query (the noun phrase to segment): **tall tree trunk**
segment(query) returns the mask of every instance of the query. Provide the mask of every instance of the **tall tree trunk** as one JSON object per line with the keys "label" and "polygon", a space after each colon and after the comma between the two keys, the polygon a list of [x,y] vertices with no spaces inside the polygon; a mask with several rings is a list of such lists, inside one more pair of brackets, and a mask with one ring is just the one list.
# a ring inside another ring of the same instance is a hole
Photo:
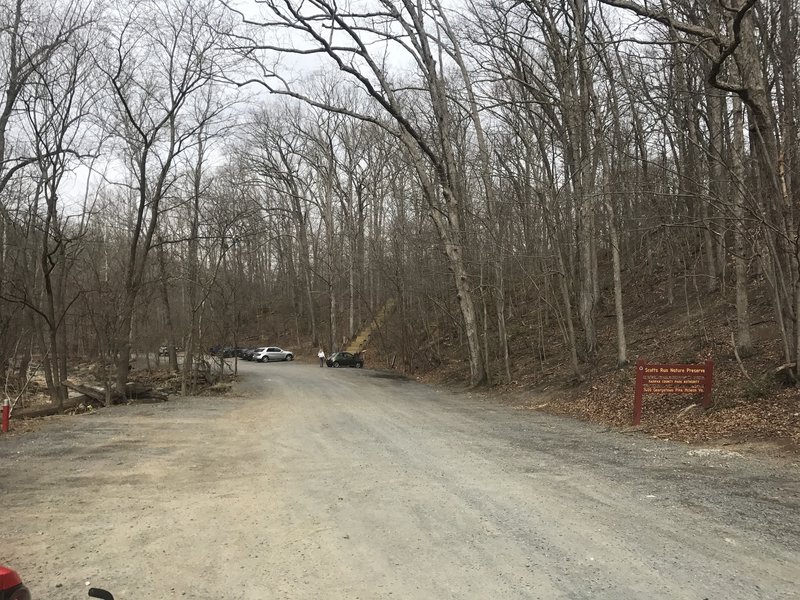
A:
{"label": "tall tree trunk", "polygon": [[334,231],[333,180],[334,174],[334,151],[332,145],[328,150],[328,161],[324,184],[324,216],[326,227],[327,277],[328,281],[329,315],[330,336],[329,343],[332,352],[340,350],[340,340],[338,339],[337,318],[336,289],[335,283],[337,258],[335,254]]}
{"label": "tall tree trunk", "polygon": [[[446,11],[442,10],[441,5],[436,3],[442,21],[453,48],[453,57],[460,71],[467,94],[470,118],[474,128],[477,143],[480,169],[479,173],[486,201],[489,220],[492,225],[490,232],[491,245],[489,253],[494,284],[493,294],[498,322],[498,337],[507,381],[511,382],[508,347],[508,340],[505,322],[505,297],[502,260],[504,231],[499,203],[496,198],[496,192],[492,176],[492,168],[490,152],[473,86],[472,79],[462,55],[459,41],[448,21]],[[488,341],[484,346],[485,378],[490,380]],[[484,314],[484,326],[487,326],[487,318]],[[483,268],[480,275],[483,281]]]}
{"label": "tall tree trunk", "polygon": [[158,247],[158,256],[160,275],[160,286],[161,298],[165,312],[166,329],[168,345],[168,354],[170,369],[175,372],[179,372],[176,347],[177,347],[177,341],[169,296],[168,281],[168,276],[165,252],[163,242]]}
{"label": "tall tree trunk", "polygon": [[800,152],[798,152],[797,119],[798,68],[797,31],[797,4],[791,0],[779,0],[779,24],[780,40],[778,61],[780,65],[781,81],[779,103],[783,105],[780,117],[780,147],[778,171],[781,180],[783,203],[790,238],[788,243],[793,267],[795,302],[794,311],[795,345],[795,382],[800,387],[800,232],[796,227],[798,204],[800,190],[795,183],[800,176]]}
{"label": "tall tree trunk", "polygon": [[137,294],[133,289],[126,289],[119,317],[117,323],[117,336],[115,345],[117,350],[115,383],[116,393],[124,395],[130,371],[132,337],[133,332],[132,328]]}
{"label": "tall tree trunk", "polygon": [[464,263],[461,245],[455,241],[455,237],[441,214],[434,211],[431,214],[441,237],[444,242],[444,250],[448,260],[448,267],[453,275],[460,309],[463,318],[464,330],[469,350],[470,378],[471,385],[476,386],[485,383],[486,377],[481,348],[478,321],[474,305],[470,279]]}
{"label": "tall tree trunk", "polygon": [[[53,173],[49,178],[47,169],[43,169],[42,173],[44,181],[44,195],[47,207],[47,212],[41,237],[40,267],[44,286],[44,312],[48,329],[48,352],[44,362],[49,366],[50,376],[47,381],[51,399],[61,411],[68,394],[64,383],[66,379],[66,344],[62,342],[61,329],[66,326],[63,321],[64,315],[62,288],[59,271],[65,269],[65,255],[63,245],[66,241],[62,238],[58,217],[56,192],[58,177]],[[51,238],[55,246],[51,246]]]}
{"label": "tall tree trunk", "polygon": [[720,288],[724,293],[725,287],[724,279],[726,250],[725,245],[725,229],[718,226],[720,222],[719,213],[722,209],[714,210],[713,204],[722,207],[728,204],[728,194],[725,188],[724,165],[724,138],[725,116],[724,107],[726,96],[706,83],[706,94],[708,109],[707,127],[709,140],[708,159],[709,189],[710,204],[709,209],[710,213],[717,212],[716,218],[713,214],[708,214],[708,228],[710,232],[714,253],[713,259],[709,261],[709,267]]}
{"label": "tall tree trunk", "polygon": [[578,86],[571,82],[567,88],[577,91],[577,99],[570,101],[567,108],[569,129],[569,142],[572,147],[572,161],[570,165],[573,179],[573,191],[577,205],[577,239],[579,259],[578,287],[579,291],[579,313],[584,332],[586,353],[589,358],[597,353],[597,339],[595,317],[597,298],[595,291],[595,283],[597,279],[596,265],[593,259],[594,215],[593,185],[594,181],[594,167],[590,145],[590,137],[591,101],[593,93],[592,73],[588,63],[586,45],[586,33],[589,20],[585,0],[571,0],[576,24],[576,39],[577,71],[574,78]]}
{"label": "tall tree trunk", "polygon": [[619,244],[619,237],[616,222],[616,216],[612,203],[609,201],[609,229],[611,241],[613,277],[615,309],[617,336],[617,366],[622,367],[628,364],[626,340],[624,320],[620,255]]}
{"label": "tall tree trunk", "polygon": [[197,154],[197,160],[192,176],[192,198],[189,207],[189,228],[187,281],[185,285],[188,289],[189,321],[188,333],[184,349],[184,358],[181,373],[181,395],[185,396],[194,392],[194,380],[193,375],[195,356],[199,347],[200,338],[199,333],[199,312],[202,308],[198,298],[199,282],[199,236],[200,202],[202,174],[204,163],[204,143],[202,130],[199,135]]}
{"label": "tall tree trunk", "polygon": [[488,325],[489,323],[487,302],[486,299],[486,290],[484,280],[484,272],[485,266],[482,261],[480,272],[480,295],[482,310],[482,329],[484,369],[486,374],[486,380],[490,385],[492,380],[490,366],[489,337]]}
{"label": "tall tree trunk", "polygon": [[587,194],[579,200],[579,220],[578,237],[579,259],[579,312],[585,338],[585,349],[588,356],[593,356],[597,350],[597,341],[595,321],[595,311],[596,299],[594,293],[594,279],[592,255],[592,235],[591,231],[592,211],[592,203]]}
{"label": "tall tree trunk", "polygon": [[736,293],[737,328],[736,345],[740,356],[745,357],[752,354],[753,349],[750,328],[750,318],[747,288],[747,263],[745,255],[745,200],[743,187],[745,183],[744,154],[744,137],[743,132],[744,126],[743,109],[741,99],[736,96],[733,100],[732,166],[733,176],[734,211],[735,223],[734,229]]}
{"label": "tall tree trunk", "polygon": [[503,275],[502,262],[498,259],[493,262],[496,286],[495,293],[495,307],[498,320],[498,337],[503,360],[504,371],[506,378],[506,383],[511,383],[512,379],[510,365],[509,349],[505,313],[506,309],[505,290],[505,279]]}
{"label": "tall tree trunk", "polygon": [[561,245],[555,234],[554,228],[550,218],[548,209],[544,206],[544,198],[542,202],[545,222],[546,233],[551,242],[551,247],[556,257],[560,292],[565,314],[565,325],[569,350],[571,366],[576,378],[580,381],[583,381],[583,377],[580,371],[577,350],[577,342],[574,329],[573,318],[573,310],[568,281],[568,275]]}
{"label": "tall tree trunk", "polygon": [[316,308],[313,297],[313,272],[310,255],[311,247],[308,237],[306,222],[300,196],[300,191],[295,182],[290,182],[292,212],[299,243],[298,249],[302,271],[302,276],[308,311],[310,334],[315,345],[321,344],[317,329],[316,314]]}

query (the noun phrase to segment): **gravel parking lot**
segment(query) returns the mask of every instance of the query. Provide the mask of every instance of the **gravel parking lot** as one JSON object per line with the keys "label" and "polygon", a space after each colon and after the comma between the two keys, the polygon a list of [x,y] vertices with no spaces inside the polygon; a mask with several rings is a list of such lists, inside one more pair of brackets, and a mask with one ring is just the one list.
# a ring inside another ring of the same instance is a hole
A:
{"label": "gravel parking lot", "polygon": [[172,399],[166,404],[116,407],[89,415],[53,418],[33,433],[0,437],[0,562],[17,569],[28,583],[35,599],[85,599],[88,584],[112,589],[117,598],[336,599],[636,599],[800,599],[800,466],[787,460],[663,442],[502,405],[475,394],[456,394],[368,370],[324,369],[303,363],[242,364],[241,381],[229,397]]}

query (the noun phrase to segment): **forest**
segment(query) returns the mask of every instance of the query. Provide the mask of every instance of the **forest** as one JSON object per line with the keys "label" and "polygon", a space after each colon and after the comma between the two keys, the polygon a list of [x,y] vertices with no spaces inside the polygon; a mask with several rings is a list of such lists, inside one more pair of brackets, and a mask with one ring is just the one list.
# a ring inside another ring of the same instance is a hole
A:
{"label": "forest", "polygon": [[[154,360],[160,345],[169,346],[168,367],[181,375],[185,395],[211,347],[282,344],[310,357],[343,348],[380,314],[382,326],[368,340],[368,365],[408,373],[445,372],[474,388],[557,377],[574,385],[630,364],[646,351],[662,363],[724,359],[754,387],[762,373],[778,373],[786,390],[800,381],[800,151],[798,147],[798,4],[796,0],[353,0],[341,3],[324,0],[138,0],[134,2],[13,0],[0,6],[0,374],[6,397],[16,399],[34,375],[43,377],[51,402],[60,408],[69,396],[65,383],[78,363],[98,364],[106,387],[124,391],[135,355]],[[672,349],[666,338],[681,334],[690,342]]]}

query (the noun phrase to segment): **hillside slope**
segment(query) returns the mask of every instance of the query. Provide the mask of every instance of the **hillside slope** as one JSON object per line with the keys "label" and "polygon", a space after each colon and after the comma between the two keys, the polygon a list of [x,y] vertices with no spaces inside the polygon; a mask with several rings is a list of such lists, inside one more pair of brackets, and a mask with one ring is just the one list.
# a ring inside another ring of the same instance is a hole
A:
{"label": "hillside slope", "polygon": [[[762,285],[754,285],[750,300],[754,353],[737,361],[732,338],[736,317],[732,289],[711,296],[688,285],[675,291],[673,304],[668,304],[663,281],[652,285],[628,281],[625,299],[626,331],[629,367],[616,368],[616,333],[613,306],[608,297],[600,315],[598,333],[602,349],[593,361],[582,360],[583,382],[577,382],[571,374],[564,337],[555,322],[543,332],[532,326],[537,316],[526,313],[526,307],[515,307],[516,318],[509,322],[512,382],[503,382],[501,361],[494,359],[491,364],[496,383],[491,392],[529,409],[541,410],[622,428],[631,427],[635,379],[634,364],[640,356],[652,363],[700,363],[709,358],[715,362],[712,407],[706,411],[700,405],[701,397],[688,395],[645,395],[641,429],[654,436],[690,442],[753,443],[768,442],[796,452],[800,447],[800,390],[789,383],[777,369],[783,364],[778,333],[769,300]],[[442,340],[437,345],[450,351],[439,364],[421,362],[415,375],[432,382],[466,382],[469,365],[456,353],[457,339]]]}

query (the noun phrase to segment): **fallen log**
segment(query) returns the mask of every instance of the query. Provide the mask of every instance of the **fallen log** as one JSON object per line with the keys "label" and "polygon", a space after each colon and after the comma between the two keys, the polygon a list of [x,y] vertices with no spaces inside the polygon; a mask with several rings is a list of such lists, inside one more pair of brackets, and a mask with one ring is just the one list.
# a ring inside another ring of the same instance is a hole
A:
{"label": "fallen log", "polygon": [[93,399],[85,395],[80,395],[69,398],[65,401],[61,409],[55,405],[51,405],[14,410],[12,414],[12,418],[17,419],[22,419],[35,418],[55,415],[65,411],[73,409],[78,407],[82,404],[90,404],[95,405],[98,403]]}
{"label": "fallen log", "polygon": [[147,399],[157,402],[167,401],[168,395],[153,388],[153,386],[137,382],[130,382],[126,384],[124,396],[113,389],[110,394],[104,389],[68,381],[64,384],[71,389],[87,396],[105,405],[109,399],[111,404],[118,404],[122,403],[127,399],[131,399],[142,402]]}
{"label": "fallen log", "polygon": [[151,386],[137,382],[131,382],[126,385],[124,397],[114,391],[108,396],[105,389],[65,380],[64,386],[80,394],[69,398],[63,403],[61,408],[55,405],[49,405],[13,410],[13,418],[28,419],[55,415],[78,407],[82,405],[91,405],[95,407],[106,406],[109,397],[112,404],[120,404],[129,399],[139,403],[158,403],[167,401],[168,395],[155,389]]}
{"label": "fallen log", "polygon": [[68,380],[63,383],[66,387],[91,398],[105,405],[107,398],[106,389],[98,388],[81,384],[77,384]]}

